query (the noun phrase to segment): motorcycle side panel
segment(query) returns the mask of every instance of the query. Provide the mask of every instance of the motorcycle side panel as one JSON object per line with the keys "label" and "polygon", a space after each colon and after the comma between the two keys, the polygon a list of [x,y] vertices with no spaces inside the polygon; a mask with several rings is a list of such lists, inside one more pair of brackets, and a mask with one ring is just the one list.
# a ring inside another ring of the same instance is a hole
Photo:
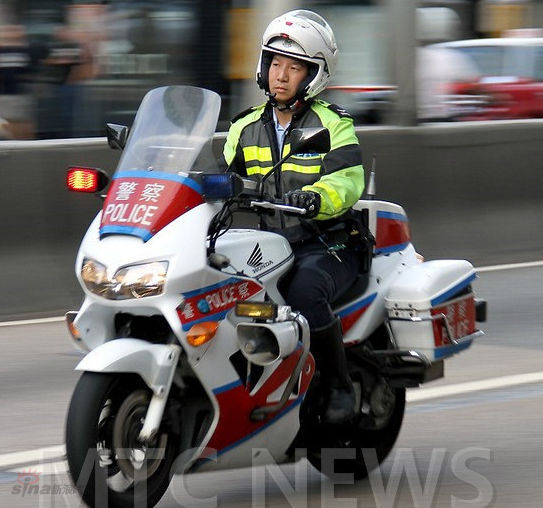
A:
{"label": "motorcycle side panel", "polygon": [[[286,451],[294,439],[299,429],[299,407],[305,395],[314,371],[314,361],[312,357],[308,357],[301,375],[297,392],[292,394],[285,408],[280,412],[263,421],[251,420],[250,415],[255,408],[275,403],[279,400],[284,388],[301,353],[301,348],[285,359],[265,367],[256,379],[257,371],[237,372],[232,361],[233,355],[240,353],[236,338],[235,323],[230,315],[227,320],[221,324],[217,335],[206,352],[194,366],[214,408],[214,419],[199,448],[185,467],[199,470],[203,468],[207,470],[246,466],[254,460],[252,448],[266,448],[268,453],[278,460],[282,459]],[[251,382],[250,387],[243,378],[244,373]]]}
{"label": "motorcycle side panel", "polygon": [[283,296],[279,293],[277,286],[279,279],[289,270],[293,263],[293,253],[288,241],[282,236],[272,233],[258,230],[232,229],[218,239],[216,246],[216,251],[221,254],[226,255],[235,269],[244,273],[251,277],[257,277],[264,285],[269,295],[273,301],[280,304],[284,302]]}
{"label": "motorcycle side panel", "polygon": [[241,440],[234,443],[229,447],[219,450],[210,447],[202,449],[201,458],[192,465],[189,472],[201,472],[263,465],[284,462],[287,458],[286,451],[294,439],[299,429],[299,417],[300,403],[290,405],[281,416],[280,421],[272,419],[262,425],[254,431],[249,433]]}
{"label": "motorcycle side panel", "polygon": [[386,319],[386,311],[384,307],[384,296],[392,283],[405,269],[418,263],[416,252],[410,241],[410,235],[408,219],[404,209],[395,203],[373,200],[359,200],[354,207],[357,211],[367,211],[368,225],[369,229],[375,240],[372,264],[368,278],[368,283],[364,293],[353,297],[351,301],[333,310],[341,321],[344,334],[344,340],[346,344],[353,345],[363,341]]}
{"label": "motorcycle side panel", "polygon": [[384,299],[388,290],[399,275],[410,266],[418,263],[413,245],[409,244],[403,250],[385,255],[375,256],[372,262],[368,285],[364,293],[341,307],[333,310],[341,320],[344,333],[344,343],[351,345],[357,344],[367,338],[386,319],[386,310],[384,306]]}

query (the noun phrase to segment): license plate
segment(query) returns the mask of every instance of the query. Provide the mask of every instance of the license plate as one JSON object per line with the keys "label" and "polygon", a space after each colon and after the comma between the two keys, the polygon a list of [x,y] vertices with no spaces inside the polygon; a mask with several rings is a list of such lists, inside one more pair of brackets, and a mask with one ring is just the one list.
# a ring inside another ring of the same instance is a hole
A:
{"label": "license plate", "polygon": [[[450,301],[446,302],[446,304],[432,309],[431,313],[434,317],[442,314],[445,318],[448,324],[450,335],[456,340],[474,333],[476,331],[475,318],[475,304],[473,292]],[[437,347],[451,344],[444,319],[435,319],[433,323],[435,346]]]}

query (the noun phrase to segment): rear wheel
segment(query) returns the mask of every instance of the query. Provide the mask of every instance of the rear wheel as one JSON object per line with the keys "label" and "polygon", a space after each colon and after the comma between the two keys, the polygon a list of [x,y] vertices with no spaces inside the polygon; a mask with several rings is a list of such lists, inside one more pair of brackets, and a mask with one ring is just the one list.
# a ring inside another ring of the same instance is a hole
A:
{"label": "rear wheel", "polygon": [[69,408],[66,427],[66,446],[70,475],[84,501],[90,506],[110,506],[114,507],[153,506],[158,502],[168,487],[171,477],[171,470],[177,451],[177,437],[162,429],[151,443],[143,443],[138,439],[151,397],[151,392],[138,377],[122,374],[109,374],[84,372],[75,389]]}
{"label": "rear wheel", "polygon": [[[386,458],[394,446],[400,431],[405,410],[405,388],[391,388],[387,381],[380,377],[373,387],[370,395],[357,405],[360,409],[359,413],[352,422],[340,425],[321,425],[313,428],[311,441],[318,445],[308,447],[308,459],[317,469],[325,474],[329,472],[354,474],[355,479],[364,478]],[[350,449],[347,459],[341,452],[335,453],[334,449]],[[361,393],[359,381],[353,380],[357,396]],[[333,449],[328,452],[324,449]],[[326,460],[331,460],[327,465]]]}

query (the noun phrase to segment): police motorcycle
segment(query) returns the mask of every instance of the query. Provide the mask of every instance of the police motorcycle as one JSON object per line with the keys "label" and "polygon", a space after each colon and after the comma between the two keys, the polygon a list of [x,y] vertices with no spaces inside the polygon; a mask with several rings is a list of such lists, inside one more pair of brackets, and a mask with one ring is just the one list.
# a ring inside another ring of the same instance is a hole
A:
{"label": "police motorcycle", "polygon": [[[334,462],[334,469],[363,477],[388,455],[399,433],[405,409],[405,389],[442,377],[444,359],[468,348],[481,333],[476,324],[485,318],[484,300],[476,301],[471,285],[477,276],[471,263],[461,260],[421,261],[411,242],[407,217],[401,206],[369,197],[355,205],[366,225],[366,237],[371,239],[367,267],[333,306],[342,324],[349,368],[356,395],[356,418],[331,430],[321,420],[322,399],[319,374],[309,348],[309,328],[303,315],[285,305],[282,289],[294,259],[287,240],[271,232],[232,226],[234,211],[247,213],[304,212],[263,198],[257,184],[228,173],[217,173],[212,142],[221,103],[216,93],[195,87],[176,86],[153,89],[145,96],[131,128],[108,125],[109,145],[123,150],[112,182],[101,169],[71,167],[66,178],[70,190],[98,193],[110,185],[102,207],[85,234],[77,256],[76,273],[85,295],[80,310],[66,314],[74,344],[87,353],[75,369],[82,372],[71,399],[66,422],[66,447],[70,474],[84,501],[91,506],[155,505],[167,489],[173,475],[299,460],[301,449],[316,468],[327,471],[324,449],[347,449],[352,452]],[[290,153],[327,152],[330,140],[326,129],[301,129],[293,132]],[[362,450],[374,449],[375,464],[367,463]]]}

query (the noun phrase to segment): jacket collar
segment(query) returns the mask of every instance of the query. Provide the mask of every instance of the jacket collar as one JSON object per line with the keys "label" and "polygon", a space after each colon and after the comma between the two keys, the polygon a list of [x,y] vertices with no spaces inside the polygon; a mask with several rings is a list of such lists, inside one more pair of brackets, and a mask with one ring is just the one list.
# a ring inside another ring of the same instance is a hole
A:
{"label": "jacket collar", "polygon": [[[308,99],[310,100],[304,102],[300,108],[294,113],[291,122],[291,126],[295,124],[296,120],[305,114],[305,113],[311,106],[313,102],[313,99]],[[261,118],[262,122],[266,124],[267,123],[274,123],[273,112],[273,106],[268,102],[264,108],[264,112]]]}

